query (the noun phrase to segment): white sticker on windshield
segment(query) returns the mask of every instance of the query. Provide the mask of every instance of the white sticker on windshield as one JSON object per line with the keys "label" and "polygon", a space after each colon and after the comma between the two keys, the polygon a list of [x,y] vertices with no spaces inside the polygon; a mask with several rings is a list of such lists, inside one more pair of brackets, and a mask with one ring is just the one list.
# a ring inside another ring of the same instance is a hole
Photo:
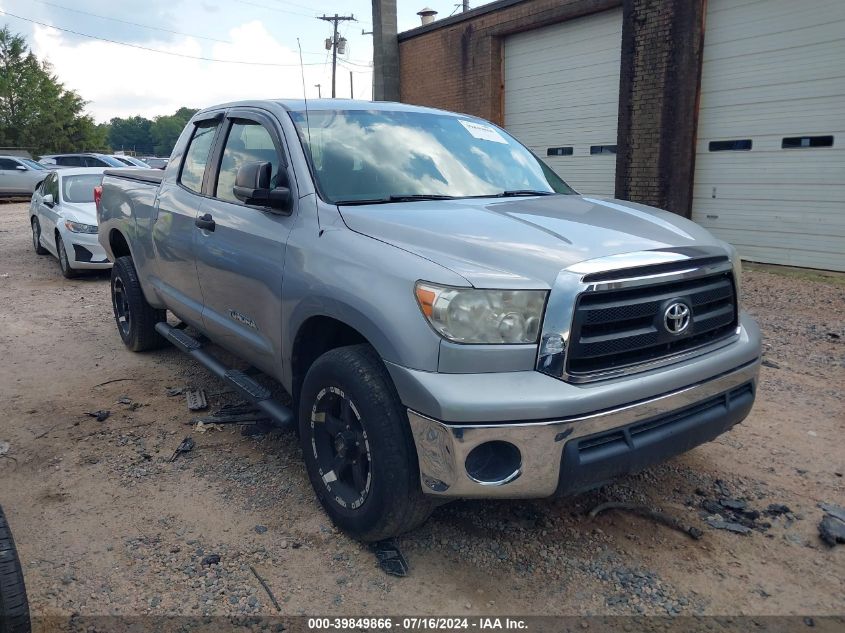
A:
{"label": "white sticker on windshield", "polygon": [[475,138],[498,143],[507,144],[507,140],[492,126],[465,120],[459,120],[466,130]]}

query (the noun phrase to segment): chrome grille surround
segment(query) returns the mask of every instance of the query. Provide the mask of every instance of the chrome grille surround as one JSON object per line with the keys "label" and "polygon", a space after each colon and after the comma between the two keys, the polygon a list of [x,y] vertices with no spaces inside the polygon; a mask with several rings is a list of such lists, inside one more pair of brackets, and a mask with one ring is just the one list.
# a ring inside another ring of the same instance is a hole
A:
{"label": "chrome grille surround", "polygon": [[[716,340],[704,344],[640,362],[623,366],[576,373],[570,371],[567,357],[573,344],[573,324],[577,305],[581,297],[593,293],[649,287],[721,275],[733,278],[733,265],[729,258],[729,252],[719,246],[706,246],[655,250],[621,254],[577,263],[560,272],[551,291],[545,312],[536,366],[538,371],[571,383],[583,383],[637,373],[665,366],[724,347],[737,340],[740,331],[738,321],[734,320],[735,327]],[[733,281],[735,312],[739,312],[739,296],[737,283]]]}

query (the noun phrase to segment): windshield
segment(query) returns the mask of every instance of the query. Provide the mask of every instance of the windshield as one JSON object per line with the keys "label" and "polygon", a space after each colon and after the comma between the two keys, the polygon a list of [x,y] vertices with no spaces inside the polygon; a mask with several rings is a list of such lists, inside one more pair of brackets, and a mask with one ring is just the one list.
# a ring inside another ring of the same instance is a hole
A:
{"label": "windshield", "polygon": [[318,188],[324,200],[339,204],[360,201],[389,201],[393,198],[418,197],[479,197],[532,192],[570,194],[574,192],[561,178],[527,149],[502,130],[481,120],[441,113],[367,110],[310,111],[307,126],[305,112],[290,112],[304,147],[309,151]]}
{"label": "windshield", "polygon": [[46,170],[46,167],[39,163],[31,159],[21,158],[20,161],[30,168],[34,170]]}
{"label": "windshield", "polygon": [[103,174],[84,174],[86,175],[66,176],[62,178],[62,194],[64,202],[75,203],[90,203],[94,202],[94,188],[102,183]]}
{"label": "windshield", "polygon": [[125,164],[130,166],[147,167],[149,166],[140,160],[130,156],[115,155],[114,157]]}

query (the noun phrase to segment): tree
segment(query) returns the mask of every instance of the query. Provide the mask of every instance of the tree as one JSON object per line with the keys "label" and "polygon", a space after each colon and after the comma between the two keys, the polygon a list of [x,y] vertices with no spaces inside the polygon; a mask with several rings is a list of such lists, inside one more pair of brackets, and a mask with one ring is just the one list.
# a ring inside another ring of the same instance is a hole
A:
{"label": "tree", "polygon": [[107,141],[102,129],[97,126],[90,115],[84,113],[86,103],[79,94],[66,88],[53,73],[49,63],[39,61],[29,49],[23,36],[12,34],[7,26],[0,29],[0,145],[4,146],[33,148],[36,153],[51,151],[61,152],[103,149],[107,147]]}
{"label": "tree", "polygon": [[186,107],[181,107],[174,115],[159,116],[155,118],[151,128],[151,133],[154,144],[154,150],[156,155],[164,155],[169,156],[172,151],[179,136],[190,119],[198,110]]}
{"label": "tree", "polygon": [[151,132],[153,122],[145,117],[136,115],[128,118],[112,118],[109,125],[108,136],[109,143],[114,150],[130,150],[142,154],[151,154],[154,150]]}

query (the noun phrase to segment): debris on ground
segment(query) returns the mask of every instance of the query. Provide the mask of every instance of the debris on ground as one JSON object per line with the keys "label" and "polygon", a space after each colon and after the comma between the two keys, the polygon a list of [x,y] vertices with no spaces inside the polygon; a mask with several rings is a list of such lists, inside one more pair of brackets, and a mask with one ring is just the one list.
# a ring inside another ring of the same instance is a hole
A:
{"label": "debris on ground", "polygon": [[802,519],[801,515],[795,515],[788,506],[778,503],[771,503],[762,511],[752,508],[747,498],[734,498],[724,482],[717,480],[715,488],[718,495],[716,499],[707,498],[707,492],[698,488],[695,493],[704,497],[699,504],[702,510],[702,518],[709,527],[745,535],[749,534],[753,531],[765,532],[772,527],[772,523],[764,518],[778,519],[783,516],[788,525],[793,521]]}
{"label": "debris on ground", "polygon": [[184,388],[167,388],[166,393],[167,397],[174,397],[180,395],[182,395],[184,391]]}
{"label": "debris on ground", "polygon": [[197,421],[194,427],[194,431],[199,434],[203,434],[207,432],[216,431],[220,431],[224,430],[220,424],[212,423],[204,423],[201,421]]}
{"label": "debris on ground", "polygon": [[374,543],[372,547],[377,559],[380,568],[389,575],[400,577],[407,577],[409,570],[409,565],[393,539],[387,539]]}
{"label": "debris on ground", "polygon": [[172,462],[176,460],[180,454],[187,453],[193,450],[195,443],[193,439],[189,435],[182,440],[182,441],[177,448],[176,448],[169,461]]}
{"label": "debris on ground", "polygon": [[276,608],[280,614],[282,610],[275,596],[269,587],[267,583],[258,573],[253,566],[250,566],[250,569],[253,574],[267,594],[273,604]]}
{"label": "debris on ground", "polygon": [[648,518],[685,534],[696,540],[700,539],[703,535],[702,530],[696,527],[686,525],[676,518],[664,513],[652,509],[645,505],[620,502],[605,502],[592,509],[589,513],[589,517],[593,519],[602,512],[613,509],[629,512],[645,518]]}
{"label": "debris on ground", "polygon": [[221,559],[220,555],[216,554],[209,554],[204,557],[201,562],[202,565],[205,566],[215,565],[220,563]]}
{"label": "debris on ground", "polygon": [[750,528],[736,522],[727,521],[713,517],[708,517],[705,521],[711,528],[725,530],[740,534],[748,534],[754,531]]}
{"label": "debris on ground", "polygon": [[203,410],[208,407],[207,399],[205,391],[202,389],[189,389],[184,391],[188,408],[193,411]]}
{"label": "debris on ground", "polygon": [[845,508],[834,504],[824,503],[820,503],[819,506],[826,514],[818,526],[819,535],[824,542],[832,547],[838,544],[845,543]]}
{"label": "debris on ground", "polygon": [[209,416],[201,418],[196,418],[192,420],[193,423],[214,424],[251,424],[269,420],[268,415],[251,404],[240,402],[242,403],[228,404],[215,411]]}
{"label": "debris on ground", "polygon": [[117,401],[120,404],[129,405],[133,404],[131,398],[125,395],[124,395],[120,397],[119,397]]}
{"label": "debris on ground", "polygon": [[845,508],[834,504],[826,503],[820,503],[819,506],[825,513],[834,517],[841,521],[845,522]]}
{"label": "debris on ground", "polygon": [[99,422],[104,422],[111,414],[110,410],[99,410],[92,412],[83,412],[87,415],[94,418]]}
{"label": "debris on ground", "polygon": [[5,441],[0,441],[0,456],[6,455],[9,452],[10,448],[10,443]]}
{"label": "debris on ground", "polygon": [[258,534],[262,534],[266,533],[269,529],[265,526],[261,525],[257,525],[254,527],[254,531]]}

